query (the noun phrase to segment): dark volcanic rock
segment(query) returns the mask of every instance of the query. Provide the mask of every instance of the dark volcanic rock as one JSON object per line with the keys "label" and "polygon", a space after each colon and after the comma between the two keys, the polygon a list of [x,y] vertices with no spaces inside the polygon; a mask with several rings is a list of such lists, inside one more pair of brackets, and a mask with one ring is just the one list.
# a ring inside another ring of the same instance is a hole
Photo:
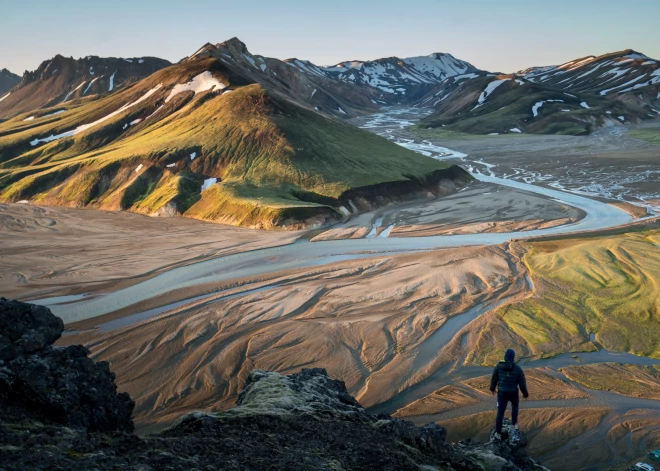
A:
{"label": "dark volcanic rock", "polygon": [[23,353],[32,353],[42,350],[47,346],[52,344],[60,337],[63,330],[63,323],[61,319],[51,314],[50,310],[45,307],[0,298],[0,360],[10,360]]}
{"label": "dark volcanic rock", "polygon": [[117,394],[114,375],[106,362],[95,363],[86,356],[90,353],[84,346],[52,347],[52,343],[60,337],[64,324],[46,308],[0,298],[0,408],[0,420],[11,421],[35,420],[94,431],[133,431],[131,416],[134,404],[126,393]]}
{"label": "dark volcanic rock", "polygon": [[[476,471],[544,471],[526,455],[527,438],[508,424],[504,440],[482,444],[469,441],[454,445],[446,443],[446,431],[435,423],[418,428],[410,422],[384,415],[370,415],[347,391],[343,382],[328,377],[325,369],[303,369],[300,373],[287,376],[259,370],[251,373],[235,407],[225,412],[186,414],[176,425],[156,435],[138,437],[126,432],[132,425],[129,418],[133,405],[127,395],[116,395],[113,376],[106,363],[94,363],[87,358],[88,351],[83,347],[54,348],[48,345],[38,352],[17,354],[10,361],[0,361],[0,467],[1,471],[78,470],[186,471],[219,470],[283,470]],[[2,299],[0,311],[20,308],[26,317],[21,325],[30,326],[10,334],[15,344],[31,330],[40,330],[30,319],[31,310]],[[50,312],[37,310],[46,325],[54,328]]]}

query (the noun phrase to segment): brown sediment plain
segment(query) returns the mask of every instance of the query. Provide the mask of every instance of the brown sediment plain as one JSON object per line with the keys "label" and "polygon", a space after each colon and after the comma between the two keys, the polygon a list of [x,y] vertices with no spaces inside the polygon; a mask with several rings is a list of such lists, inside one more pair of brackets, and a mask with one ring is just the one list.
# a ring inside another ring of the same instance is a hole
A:
{"label": "brown sediment plain", "polygon": [[471,389],[464,386],[451,384],[440,388],[429,395],[417,400],[395,412],[392,416],[399,417],[403,417],[433,415],[450,410],[459,409],[481,401],[481,394]]}
{"label": "brown sediment plain", "polygon": [[[603,469],[608,466],[618,470],[627,468],[631,456],[641,456],[647,450],[660,442],[660,432],[657,427],[660,417],[660,411],[643,409],[622,410],[600,407],[581,407],[554,409],[550,406],[546,408],[526,408],[523,402],[519,418],[519,424],[526,432],[530,440],[529,454],[553,471],[567,471]],[[448,432],[448,440],[455,441],[470,438],[483,441],[487,440],[495,418],[495,412],[491,411],[439,422]]]}
{"label": "brown sediment plain", "polygon": [[4,296],[26,300],[59,295],[113,291],[138,282],[168,269],[222,255],[290,243],[301,234],[296,232],[250,230],[182,218],[156,218],[125,212],[109,212],[86,209],[35,206],[26,204],[0,204],[0,293]]}
{"label": "brown sediment plain", "polygon": [[409,237],[490,232],[507,232],[540,229],[574,222],[584,217],[583,211],[540,195],[500,185],[476,181],[465,189],[448,196],[388,206],[375,211],[351,217],[348,221],[333,227],[315,236],[312,240],[330,240],[378,236],[387,230],[389,237]]}
{"label": "brown sediment plain", "polygon": [[529,295],[527,285],[521,273],[525,269],[500,246],[440,250],[427,253],[354,260],[284,273],[267,281],[270,288],[230,298],[181,306],[152,318],[107,332],[91,331],[69,335],[62,340],[66,343],[86,343],[96,359],[110,361],[120,389],[128,391],[137,402],[136,419],[138,427],[165,424],[185,411],[229,407],[235,400],[249,372],[256,367],[290,374],[304,367],[326,367],[330,375],[345,380],[350,392],[366,406],[382,402],[428,377],[450,362],[457,363],[464,358],[467,342],[460,326],[443,327],[451,319],[464,312],[468,323],[471,308]]}

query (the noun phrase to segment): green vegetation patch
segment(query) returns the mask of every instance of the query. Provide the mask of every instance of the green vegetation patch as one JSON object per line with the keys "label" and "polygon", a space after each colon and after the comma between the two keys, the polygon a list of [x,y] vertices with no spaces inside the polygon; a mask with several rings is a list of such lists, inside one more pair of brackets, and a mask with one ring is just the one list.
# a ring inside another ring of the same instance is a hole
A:
{"label": "green vegetation patch", "polygon": [[[522,301],[499,308],[482,335],[474,352],[467,358],[468,363],[493,364],[499,360],[506,348],[513,347],[524,357],[546,357],[565,352],[594,350],[601,347],[607,350],[628,352],[660,359],[660,325],[658,319],[660,305],[660,231],[643,231],[609,236],[524,243],[525,254],[523,260],[528,269],[536,290],[533,296]],[[595,342],[590,342],[590,333],[595,333]]]}
{"label": "green vegetation patch", "polygon": [[655,145],[660,145],[660,129],[638,129],[629,131],[628,135],[631,137],[647,141]]}

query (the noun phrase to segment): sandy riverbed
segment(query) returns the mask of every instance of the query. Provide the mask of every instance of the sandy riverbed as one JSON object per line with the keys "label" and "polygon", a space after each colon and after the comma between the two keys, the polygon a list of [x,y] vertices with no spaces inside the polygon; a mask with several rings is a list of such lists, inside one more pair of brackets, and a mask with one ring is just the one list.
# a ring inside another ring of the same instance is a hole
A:
{"label": "sandy riverbed", "polygon": [[226,254],[285,244],[293,241],[300,233],[250,230],[182,218],[154,218],[126,212],[107,212],[94,210],[36,206],[24,204],[0,204],[0,295],[23,300],[84,293],[96,294],[121,288],[141,281],[167,269]]}
{"label": "sandy riverbed", "polygon": [[584,212],[576,208],[538,194],[490,183],[475,181],[467,188],[457,193],[442,197],[385,207],[375,211],[351,217],[349,221],[335,226],[315,236],[312,241],[378,237],[422,237],[438,235],[525,231],[572,223],[584,217]]}

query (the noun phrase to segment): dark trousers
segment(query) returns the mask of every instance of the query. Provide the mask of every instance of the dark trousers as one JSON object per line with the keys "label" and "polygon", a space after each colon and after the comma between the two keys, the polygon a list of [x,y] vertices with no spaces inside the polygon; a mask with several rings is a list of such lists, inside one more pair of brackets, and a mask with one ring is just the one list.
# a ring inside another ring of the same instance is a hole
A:
{"label": "dark trousers", "polygon": [[517,424],[519,408],[519,398],[518,391],[505,391],[497,393],[497,406],[496,429],[496,433],[501,433],[504,415],[509,402],[511,402],[512,408],[512,417],[511,421],[513,425]]}

